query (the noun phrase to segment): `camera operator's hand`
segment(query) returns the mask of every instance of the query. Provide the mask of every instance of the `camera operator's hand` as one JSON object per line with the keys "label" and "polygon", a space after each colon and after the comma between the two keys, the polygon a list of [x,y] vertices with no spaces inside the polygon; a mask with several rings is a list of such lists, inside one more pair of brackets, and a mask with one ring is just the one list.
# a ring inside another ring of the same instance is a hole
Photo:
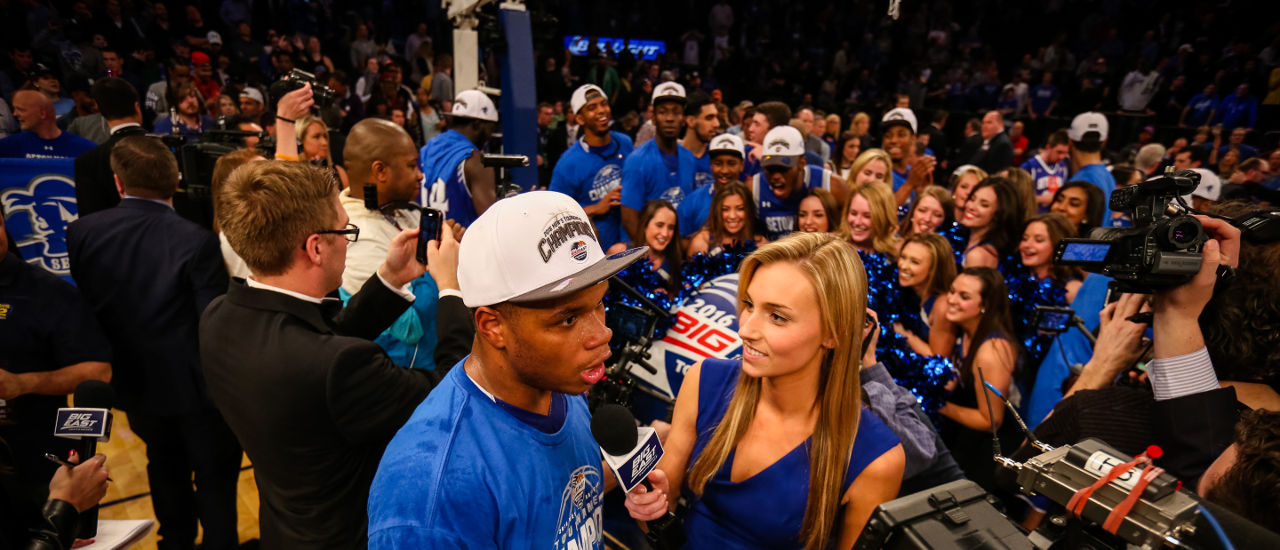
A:
{"label": "camera operator's hand", "polygon": [[389,284],[396,288],[402,287],[423,274],[427,268],[416,260],[418,229],[409,229],[401,232],[395,236],[391,242],[385,262],[378,270],[379,275]]}
{"label": "camera operator's hand", "polygon": [[451,220],[446,220],[446,228],[441,233],[441,241],[434,240],[428,241],[427,250],[428,265],[427,270],[439,289],[449,289],[460,290],[457,274],[458,266],[459,240],[455,238],[455,227],[462,227]]}
{"label": "camera operator's hand", "polygon": [[291,120],[296,120],[301,117],[305,116],[310,113],[310,108],[315,104],[310,83],[305,83],[303,87],[283,95],[277,103],[276,116]]}
{"label": "camera operator's hand", "polygon": [[[73,468],[64,466],[57,469],[49,485],[49,499],[65,501],[72,505],[79,513],[97,505],[106,494],[107,488],[108,469],[105,464],[106,455],[98,454]],[[73,454],[68,462],[78,463],[78,457]]]}
{"label": "camera operator's hand", "polygon": [[1241,242],[1241,231],[1224,220],[1195,215],[1211,238],[1202,247],[1202,260],[1200,270],[1191,281],[1174,288],[1154,293],[1152,299],[1155,320],[1153,326],[1156,358],[1167,358],[1186,354],[1204,347],[1203,337],[1198,324],[1199,315],[1212,296],[1218,276],[1219,267],[1224,265],[1234,267],[1238,265]]}
{"label": "camera operator's hand", "polygon": [[1098,336],[1091,359],[1084,367],[1078,379],[1064,395],[1064,399],[1077,391],[1102,388],[1108,385],[1126,369],[1133,365],[1146,352],[1147,346],[1141,345],[1146,325],[1132,322],[1127,319],[1140,312],[1150,311],[1145,296],[1140,294],[1124,293],[1117,302],[1109,304],[1101,310]]}

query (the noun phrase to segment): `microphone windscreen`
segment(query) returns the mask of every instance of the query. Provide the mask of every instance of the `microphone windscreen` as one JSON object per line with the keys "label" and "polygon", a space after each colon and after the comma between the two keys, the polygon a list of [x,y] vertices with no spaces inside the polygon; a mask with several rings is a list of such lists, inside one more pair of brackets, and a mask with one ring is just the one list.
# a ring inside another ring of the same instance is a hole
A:
{"label": "microphone windscreen", "polygon": [[115,391],[108,383],[98,380],[86,380],[75,387],[73,405],[79,408],[93,408],[110,409],[114,406],[115,398]]}
{"label": "microphone windscreen", "polygon": [[604,452],[616,456],[626,455],[636,447],[638,432],[634,417],[628,409],[616,404],[606,404],[597,408],[593,415],[591,426],[592,435]]}

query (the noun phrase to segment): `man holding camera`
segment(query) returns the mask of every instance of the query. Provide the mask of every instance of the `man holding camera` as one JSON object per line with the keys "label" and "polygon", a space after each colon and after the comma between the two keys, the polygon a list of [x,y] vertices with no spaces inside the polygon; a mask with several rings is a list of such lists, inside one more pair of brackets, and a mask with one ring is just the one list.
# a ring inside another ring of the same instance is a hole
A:
{"label": "man holding camera", "polygon": [[498,110],[490,98],[479,90],[467,90],[460,93],[453,102],[448,115],[449,130],[435,137],[422,147],[420,154],[420,164],[425,177],[421,201],[423,205],[442,211],[447,218],[464,227],[468,226],[498,199],[493,173],[483,165],[483,154],[481,149],[493,134],[498,120]]}
{"label": "man holding camera", "polygon": [[[236,169],[216,197],[219,227],[253,274],[246,282],[234,281],[225,296],[211,303],[200,323],[201,354],[210,393],[254,464],[260,497],[261,542],[264,548],[365,548],[367,491],[385,445],[434,384],[425,371],[397,367],[372,340],[408,308],[414,298],[405,287],[424,273],[424,266],[416,261],[417,230],[402,230],[390,240],[385,261],[343,308],[327,296],[341,285],[349,245],[362,237],[339,202],[332,173],[307,164],[292,162],[255,162]],[[446,231],[441,242],[428,245],[430,271],[440,288],[454,290],[455,311],[464,312],[462,322],[441,324],[466,330],[465,309],[457,295],[456,240]]]}

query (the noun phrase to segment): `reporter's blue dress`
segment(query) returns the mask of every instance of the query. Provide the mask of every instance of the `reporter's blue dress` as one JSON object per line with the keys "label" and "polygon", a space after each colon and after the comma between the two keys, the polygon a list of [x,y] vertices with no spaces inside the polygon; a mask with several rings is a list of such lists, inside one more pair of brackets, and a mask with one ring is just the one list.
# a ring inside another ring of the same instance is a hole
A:
{"label": "reporter's blue dress", "polygon": [[[695,497],[685,487],[685,493],[692,503],[692,509],[685,521],[688,549],[712,548],[718,550],[757,548],[801,549],[803,545],[799,538],[809,491],[809,454],[810,438],[764,470],[741,482],[732,482],[730,478],[735,452],[731,452],[721,469],[708,482],[701,497]],[[697,439],[689,464],[697,460],[726,411],[741,372],[741,360],[703,360],[699,382],[698,411],[696,422]],[[842,489],[846,490],[866,466],[899,443],[898,437],[864,406],[859,417],[859,426]]]}

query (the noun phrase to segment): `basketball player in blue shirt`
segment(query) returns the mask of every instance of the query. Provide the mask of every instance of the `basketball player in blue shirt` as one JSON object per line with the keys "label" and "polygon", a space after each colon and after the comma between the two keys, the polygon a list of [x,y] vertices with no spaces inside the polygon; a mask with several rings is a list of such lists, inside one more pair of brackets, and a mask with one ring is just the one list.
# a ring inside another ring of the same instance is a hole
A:
{"label": "basketball player in blue shirt", "polygon": [[424,178],[421,201],[423,205],[443,211],[446,218],[467,227],[496,200],[496,189],[492,171],[483,166],[483,154],[480,149],[493,134],[498,120],[498,111],[491,99],[480,90],[467,90],[458,94],[448,114],[449,130],[435,137],[421,148],[419,159]]}
{"label": "basketball player in blue shirt", "polygon": [[908,203],[915,192],[932,182],[932,174],[936,164],[936,159],[930,155],[917,156],[916,151],[917,118],[910,109],[899,107],[891,110],[883,116],[881,125],[883,149],[888,153],[893,164],[891,168],[895,201],[900,206]]}
{"label": "basketball player in blue shirt", "polygon": [[758,215],[763,223],[766,238],[771,241],[779,239],[796,230],[799,203],[808,195],[808,189],[821,188],[833,193],[839,204],[847,204],[848,190],[843,180],[821,166],[808,166],[804,159],[805,152],[802,134],[796,128],[789,126],[778,126],[769,131],[762,144],[763,154],[761,161],[763,172],[751,178],[749,186],[755,199]]}
{"label": "basketball player in blue shirt", "polygon": [[387,447],[371,487],[368,505],[370,549],[507,548],[598,550],[602,548],[602,502],[606,481],[600,450],[592,436],[587,401],[580,396],[603,377],[612,333],[605,325],[603,300],[610,276],[647,254],[645,246],[605,257],[583,208],[568,196],[548,191],[535,191],[498,201],[469,228],[458,253],[457,278],[465,305],[472,308],[475,332],[471,354],[458,363],[412,414]]}
{"label": "basketball player in blue shirt", "polygon": [[681,144],[693,154],[695,161],[694,190],[710,185],[715,180],[712,172],[708,147],[713,138],[721,131],[718,111],[710,96],[701,92],[695,92],[689,96],[685,111],[685,121],[686,129]]}
{"label": "basketball player in blue shirt", "polygon": [[1108,137],[1109,123],[1104,114],[1096,112],[1087,112],[1075,116],[1068,130],[1069,147],[1072,164],[1077,167],[1076,172],[1071,176],[1070,181],[1083,180],[1093,184],[1102,190],[1105,198],[1103,210],[1103,227],[1110,227],[1112,223],[1112,214],[1109,208],[1109,199],[1116,186],[1114,178],[1102,162],[1101,153]]}
{"label": "basketball player in blue shirt", "polygon": [[1047,212],[1055,194],[1060,186],[1067,182],[1068,172],[1069,139],[1066,131],[1058,130],[1049,135],[1045,146],[1033,157],[1027,160],[1020,167],[1031,174],[1035,185],[1036,199],[1039,211],[1043,213]]}
{"label": "basketball player in blue shirt", "polygon": [[600,234],[602,247],[607,249],[615,243],[628,241],[628,235],[622,230],[620,209],[622,169],[625,158],[631,154],[633,147],[631,139],[625,134],[610,130],[612,119],[607,95],[598,86],[587,84],[576,89],[570,100],[571,111],[581,129],[582,137],[559,158],[554,169],[549,189],[573,197],[591,218]]}
{"label": "basketball player in blue shirt", "polygon": [[623,166],[621,203],[623,226],[630,235],[639,235],[639,212],[649,200],[662,199],[676,207],[693,188],[695,161],[693,154],[679,143],[681,126],[684,122],[686,95],[683,86],[674,82],[663,82],[655,87],[652,96],[656,134],[654,139],[644,143],[627,158]]}
{"label": "basketball player in blue shirt", "polygon": [[730,134],[722,134],[712,139],[707,153],[714,179],[713,185],[705,186],[694,190],[677,208],[677,217],[683,238],[690,238],[702,228],[708,217],[715,191],[732,182],[738,182],[743,169],[745,154],[743,141],[740,137]]}

